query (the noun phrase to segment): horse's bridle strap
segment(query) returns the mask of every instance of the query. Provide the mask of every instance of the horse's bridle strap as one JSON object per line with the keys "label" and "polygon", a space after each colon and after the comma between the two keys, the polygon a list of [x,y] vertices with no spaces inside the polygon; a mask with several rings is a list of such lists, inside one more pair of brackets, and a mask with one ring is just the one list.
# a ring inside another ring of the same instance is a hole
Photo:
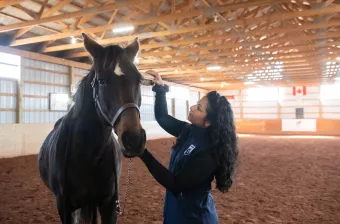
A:
{"label": "horse's bridle strap", "polygon": [[140,113],[138,105],[134,103],[129,103],[125,104],[119,108],[112,120],[111,122],[109,118],[106,114],[105,114],[101,105],[99,101],[95,86],[96,78],[94,77],[91,83],[91,85],[93,89],[93,98],[101,114],[106,121],[109,125],[109,126],[114,127],[114,125],[116,121],[123,111],[129,108],[136,108],[140,117]]}

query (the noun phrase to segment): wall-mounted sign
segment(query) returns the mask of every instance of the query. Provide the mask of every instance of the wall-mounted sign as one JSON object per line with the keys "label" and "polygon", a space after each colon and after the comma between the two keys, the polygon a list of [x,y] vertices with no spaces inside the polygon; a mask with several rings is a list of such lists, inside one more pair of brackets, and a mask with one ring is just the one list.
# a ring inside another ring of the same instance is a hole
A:
{"label": "wall-mounted sign", "polygon": [[51,111],[66,111],[68,110],[69,96],[68,94],[52,93],[50,93],[50,102],[49,106]]}
{"label": "wall-mounted sign", "polygon": [[76,88],[74,84],[72,84],[70,88],[71,93],[75,93],[76,92]]}
{"label": "wall-mounted sign", "polygon": [[303,119],[304,117],[304,108],[296,108],[295,110],[296,114],[295,112],[296,115],[296,119]]}
{"label": "wall-mounted sign", "polygon": [[282,131],[303,132],[316,132],[316,119],[282,119]]}

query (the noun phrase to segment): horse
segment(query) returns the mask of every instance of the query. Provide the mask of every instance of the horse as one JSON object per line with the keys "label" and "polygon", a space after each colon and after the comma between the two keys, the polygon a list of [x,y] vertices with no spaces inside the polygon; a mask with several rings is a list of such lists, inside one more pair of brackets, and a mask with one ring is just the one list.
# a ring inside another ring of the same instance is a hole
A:
{"label": "horse", "polygon": [[[87,223],[97,223],[97,217],[99,212],[102,224],[115,224],[120,211],[118,193],[118,187],[123,157],[130,158],[136,157],[142,154],[145,148],[146,140],[146,134],[141,124],[139,109],[141,102],[141,83],[144,79],[134,64],[134,59],[139,50],[139,41],[137,36],[133,42],[124,48],[118,45],[102,46],[82,32],[85,49],[92,57],[92,65],[88,74],[82,79],[76,92],[73,97],[73,103],[66,114],[58,120],[43,142],[38,155],[38,166],[41,178],[48,189],[52,191],[56,199],[58,213],[62,224],[71,224],[78,218]],[[113,131],[117,134],[118,141],[113,135]],[[74,215],[80,212],[79,218]]]}

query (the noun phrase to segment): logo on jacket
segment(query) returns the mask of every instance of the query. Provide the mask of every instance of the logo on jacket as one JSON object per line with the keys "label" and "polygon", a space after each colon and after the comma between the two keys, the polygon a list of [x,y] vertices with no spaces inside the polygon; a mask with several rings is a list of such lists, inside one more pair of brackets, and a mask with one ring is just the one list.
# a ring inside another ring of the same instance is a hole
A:
{"label": "logo on jacket", "polygon": [[188,147],[188,149],[184,151],[184,155],[188,155],[194,150],[196,146],[192,144]]}

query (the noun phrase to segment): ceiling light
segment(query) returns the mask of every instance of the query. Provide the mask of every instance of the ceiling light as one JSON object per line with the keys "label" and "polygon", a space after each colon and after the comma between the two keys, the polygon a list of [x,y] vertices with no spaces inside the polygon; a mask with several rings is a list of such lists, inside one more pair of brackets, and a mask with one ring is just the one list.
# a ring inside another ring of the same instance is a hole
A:
{"label": "ceiling light", "polygon": [[76,38],[73,36],[71,36],[71,43],[74,44],[77,42]]}
{"label": "ceiling light", "polygon": [[125,27],[113,28],[112,31],[114,33],[119,33],[126,32],[134,30],[134,27],[132,26],[129,26]]}
{"label": "ceiling light", "polygon": [[250,85],[254,84],[254,82],[248,81],[243,83],[246,85]]}
{"label": "ceiling light", "polygon": [[310,3],[308,1],[304,0],[303,3],[305,5],[310,5]]}
{"label": "ceiling light", "polygon": [[141,60],[137,57],[135,57],[134,62],[136,64],[138,64],[140,61]]}
{"label": "ceiling light", "polygon": [[221,66],[209,66],[208,65],[207,70],[220,70],[221,68]]}
{"label": "ceiling light", "polygon": [[178,70],[175,70],[175,73],[178,73]]}
{"label": "ceiling light", "polygon": [[340,60],[340,57],[337,57],[336,60]]}
{"label": "ceiling light", "polygon": [[202,77],[201,76],[200,81],[204,81],[204,78]]}
{"label": "ceiling light", "polygon": [[335,77],[334,80],[340,80],[340,77]]}

